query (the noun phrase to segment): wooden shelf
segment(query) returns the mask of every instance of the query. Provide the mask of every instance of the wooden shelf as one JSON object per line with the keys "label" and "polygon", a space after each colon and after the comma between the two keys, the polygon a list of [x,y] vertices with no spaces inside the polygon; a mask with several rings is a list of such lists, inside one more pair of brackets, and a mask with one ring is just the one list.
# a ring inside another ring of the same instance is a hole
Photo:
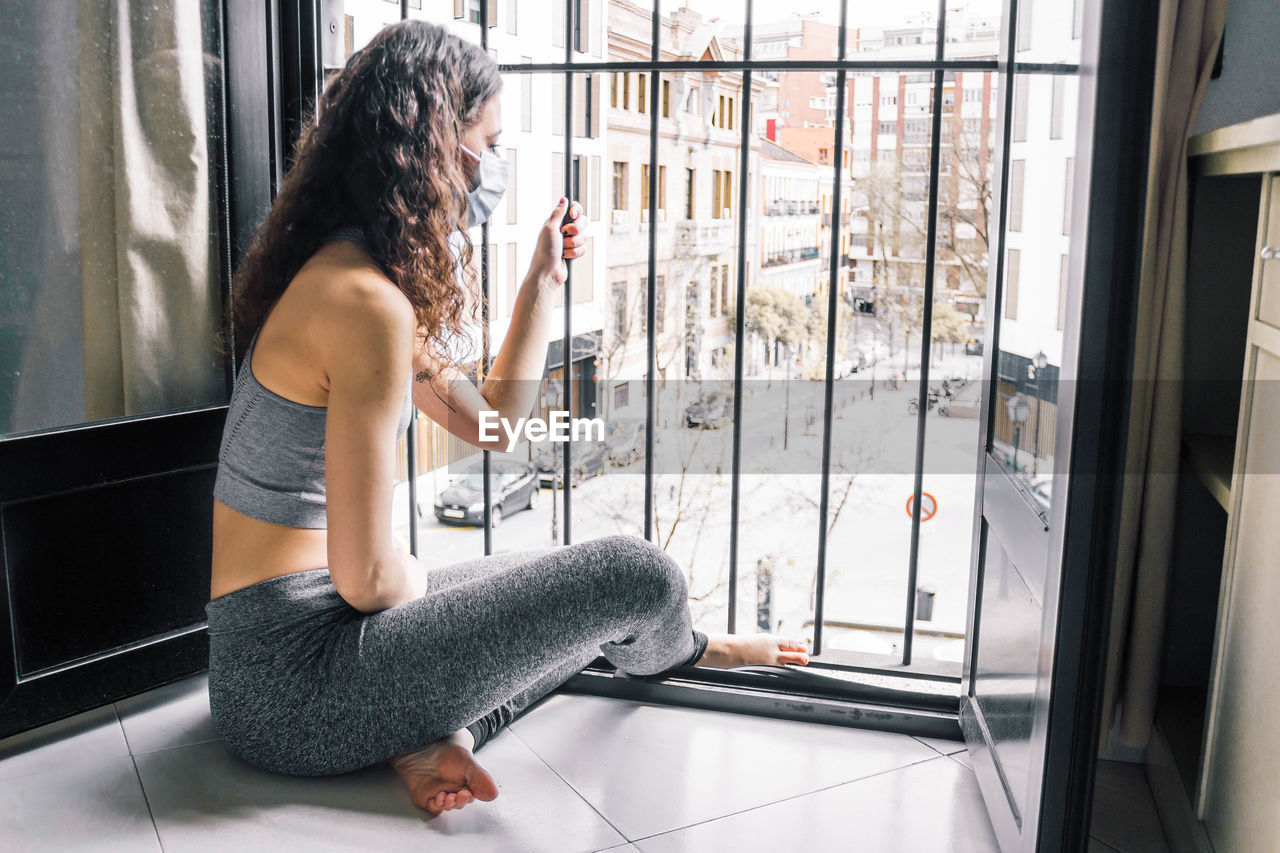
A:
{"label": "wooden shelf", "polygon": [[1235,437],[1229,436],[1189,433],[1182,436],[1182,457],[1186,459],[1201,481],[1224,510],[1229,510],[1235,450]]}

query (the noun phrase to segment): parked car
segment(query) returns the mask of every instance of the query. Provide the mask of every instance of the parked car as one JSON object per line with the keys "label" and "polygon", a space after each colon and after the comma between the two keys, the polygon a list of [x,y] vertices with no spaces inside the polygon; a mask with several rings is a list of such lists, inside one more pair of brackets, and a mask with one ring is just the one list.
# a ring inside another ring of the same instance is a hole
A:
{"label": "parked car", "polygon": [[[609,454],[607,445],[603,442],[595,441],[577,441],[571,443],[571,483],[576,486],[584,480],[603,472],[608,464]],[[537,469],[539,486],[552,486],[563,489],[564,483],[561,471],[563,465],[562,456],[563,452],[559,443],[554,443],[534,457],[532,465]]]}
{"label": "parked car", "polygon": [[[513,460],[491,460],[491,528],[498,528],[504,516],[525,509],[532,509],[537,505],[540,495],[538,479],[533,465]],[[440,523],[483,525],[484,508],[482,463],[477,462],[466,469],[437,496],[434,503],[434,513]]]}
{"label": "parked car", "polygon": [[981,397],[979,383],[970,383],[951,394],[938,408],[937,414],[942,417],[979,418]]}
{"label": "parked car", "polygon": [[[918,397],[911,397],[907,404],[907,414],[912,415],[918,414],[919,409],[919,401]],[[927,395],[927,407],[931,410],[937,405],[939,397],[935,394],[931,392]]]}
{"label": "parked car", "polygon": [[719,428],[725,420],[732,416],[733,406],[733,392],[714,389],[703,392],[683,410],[685,426],[689,428]]}
{"label": "parked car", "polygon": [[637,420],[608,421],[605,428],[605,442],[607,449],[609,463],[615,466],[625,466],[631,464],[645,454],[645,427],[644,422]]}

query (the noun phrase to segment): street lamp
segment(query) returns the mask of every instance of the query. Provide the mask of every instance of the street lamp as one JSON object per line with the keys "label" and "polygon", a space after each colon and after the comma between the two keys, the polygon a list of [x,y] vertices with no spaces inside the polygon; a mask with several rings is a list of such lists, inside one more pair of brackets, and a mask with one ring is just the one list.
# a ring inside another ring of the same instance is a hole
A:
{"label": "street lamp", "polygon": [[1038,423],[1039,412],[1041,407],[1041,397],[1039,385],[1039,374],[1047,366],[1048,358],[1042,350],[1038,350],[1032,359],[1033,373],[1036,400],[1035,405],[1035,415],[1033,425],[1033,468],[1032,473],[1033,477],[1037,474],[1038,458],[1038,440],[1039,436]]}
{"label": "street lamp", "polygon": [[[550,380],[545,385],[542,397],[542,407],[548,411],[559,407],[561,400],[561,387],[559,382],[555,380]],[[558,540],[557,493],[557,482],[555,464],[555,453],[552,449],[552,487],[551,542],[554,547]]]}
{"label": "street lamp", "polygon": [[1016,473],[1018,469],[1018,451],[1022,426],[1026,421],[1030,413],[1031,406],[1024,396],[1020,394],[1016,394],[1006,402],[1007,409],[1010,419],[1013,423],[1015,432],[1014,439],[1014,445],[1013,468]]}

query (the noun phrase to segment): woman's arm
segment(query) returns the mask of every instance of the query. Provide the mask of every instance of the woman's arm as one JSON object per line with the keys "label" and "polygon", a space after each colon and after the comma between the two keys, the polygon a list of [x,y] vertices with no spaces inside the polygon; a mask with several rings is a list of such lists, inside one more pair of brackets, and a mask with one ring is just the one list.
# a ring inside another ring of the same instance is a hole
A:
{"label": "woman's arm", "polygon": [[414,404],[428,417],[471,445],[495,450],[504,448],[507,440],[501,429],[489,431],[489,440],[481,440],[480,412],[491,411],[512,424],[530,414],[541,383],[551,322],[563,299],[561,287],[568,275],[564,259],[582,257],[585,251],[584,227],[576,221],[582,214],[581,204],[574,202],[570,210],[574,222],[560,226],[566,206],[562,200],[543,224],[531,268],[518,293],[510,326],[491,370],[479,389],[462,371],[425,345],[414,348]]}
{"label": "woman's arm", "polygon": [[395,551],[390,534],[397,431],[405,389],[404,378],[410,369],[416,322],[412,306],[399,290],[379,279],[355,280],[346,291],[347,301],[333,316],[342,318],[322,332],[328,388],[325,446],[328,566],[332,583],[347,603],[367,614],[422,596],[426,591],[426,569],[415,559]]}

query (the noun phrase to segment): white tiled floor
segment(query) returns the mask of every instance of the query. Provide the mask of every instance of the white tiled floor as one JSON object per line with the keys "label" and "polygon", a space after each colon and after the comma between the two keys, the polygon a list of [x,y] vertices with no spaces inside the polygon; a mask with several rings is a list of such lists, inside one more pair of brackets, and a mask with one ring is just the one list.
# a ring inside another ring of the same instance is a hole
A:
{"label": "white tiled floor", "polygon": [[0,834],[6,850],[272,851],[312,850],[551,851],[786,851],[799,850],[996,851],[996,845],[962,743],[569,694],[552,694],[486,744],[476,756],[500,784],[499,798],[433,817],[413,805],[397,776],[385,765],[338,777],[298,778],[271,775],[244,764],[225,750],[209,718],[206,677],[196,677],[0,742]]}

